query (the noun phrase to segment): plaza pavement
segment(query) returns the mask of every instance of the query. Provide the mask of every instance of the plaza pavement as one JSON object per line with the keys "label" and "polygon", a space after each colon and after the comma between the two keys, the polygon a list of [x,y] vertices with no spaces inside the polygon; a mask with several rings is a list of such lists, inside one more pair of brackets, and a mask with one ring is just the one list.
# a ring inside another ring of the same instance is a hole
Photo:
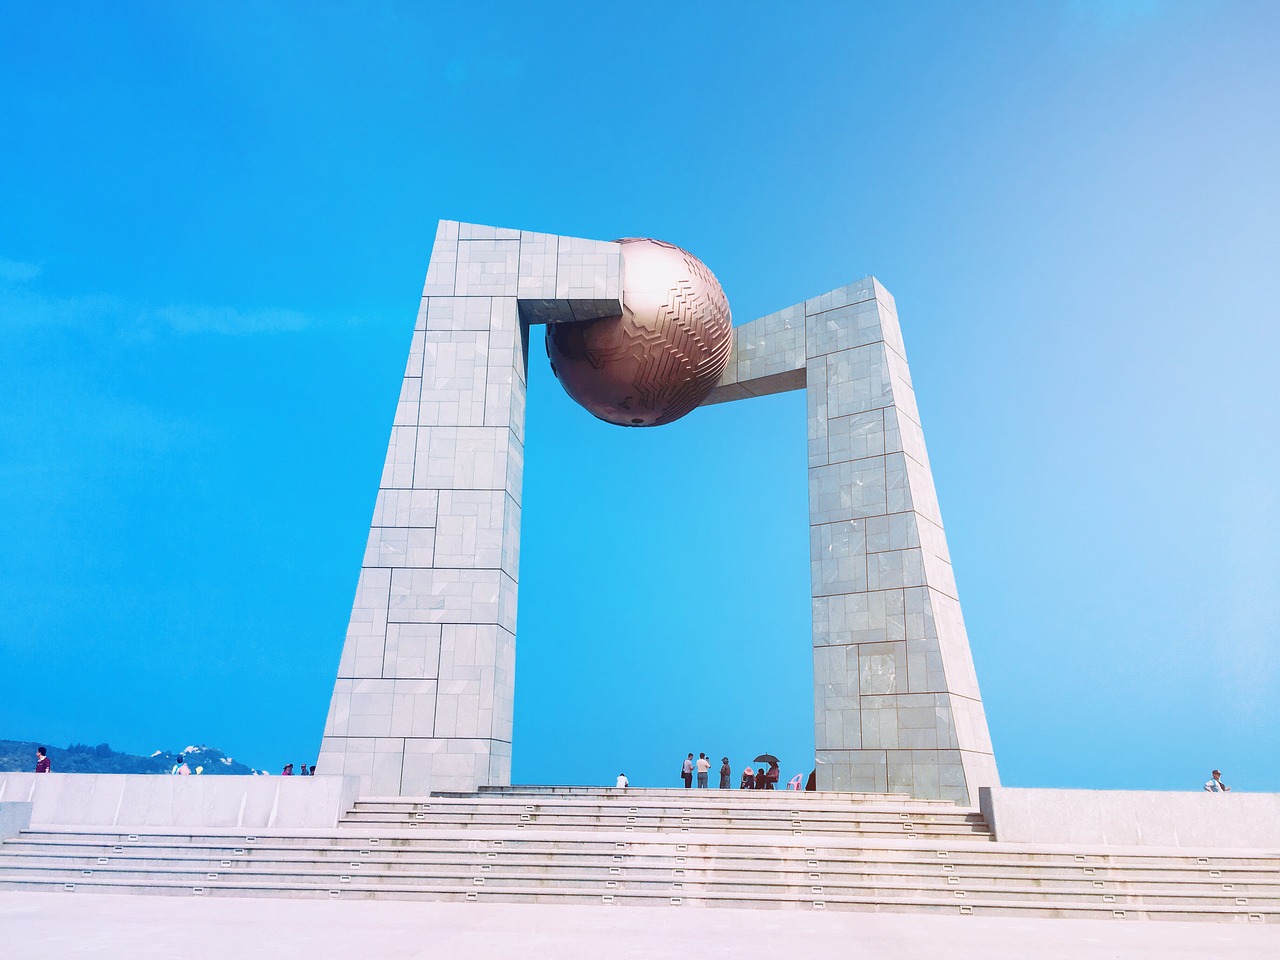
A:
{"label": "plaza pavement", "polygon": [[1216,955],[1242,960],[1280,957],[1280,925],[929,916],[917,914],[724,909],[373,901],[334,902],[307,899],[189,898],[87,894],[0,892],[0,960],[326,960],[404,960],[428,958],[517,960],[526,957],[578,960],[661,958],[839,958],[843,960],[1067,960],[1105,958],[1168,960]]}

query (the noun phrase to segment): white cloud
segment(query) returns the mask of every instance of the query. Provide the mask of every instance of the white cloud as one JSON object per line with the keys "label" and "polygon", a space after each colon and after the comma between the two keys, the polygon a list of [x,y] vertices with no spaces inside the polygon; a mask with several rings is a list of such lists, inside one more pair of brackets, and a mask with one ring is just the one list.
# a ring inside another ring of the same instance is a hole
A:
{"label": "white cloud", "polygon": [[254,309],[193,304],[174,304],[157,307],[104,294],[59,295],[43,291],[31,283],[41,275],[38,265],[0,258],[0,328],[113,328],[122,334],[147,336],[166,330],[179,334],[212,334],[238,336],[258,334],[295,332],[309,326],[309,318],[295,311],[276,308]]}
{"label": "white cloud", "polygon": [[294,332],[302,329],[308,325],[308,319],[298,312],[281,309],[271,309],[244,311],[229,307],[216,307],[187,305],[162,307],[154,312],[155,318],[178,333],[214,333],[232,335],[242,335],[260,333]]}
{"label": "white cloud", "polygon": [[35,264],[11,260],[0,256],[0,283],[24,283],[39,277],[42,268]]}

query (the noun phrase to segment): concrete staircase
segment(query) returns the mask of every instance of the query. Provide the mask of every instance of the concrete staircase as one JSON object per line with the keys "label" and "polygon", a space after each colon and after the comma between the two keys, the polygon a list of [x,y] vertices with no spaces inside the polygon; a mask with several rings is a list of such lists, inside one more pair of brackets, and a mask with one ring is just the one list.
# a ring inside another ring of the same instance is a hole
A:
{"label": "concrete staircase", "polygon": [[395,798],[360,799],[339,825],[352,828],[433,826],[461,829],[493,827],[657,833],[709,833],[729,837],[774,836],[778,835],[882,838],[990,839],[990,831],[979,813],[939,801],[920,801],[898,796],[772,791],[580,790],[555,793],[484,792],[476,795],[445,795],[419,799]]}
{"label": "concrete staircase", "polygon": [[0,845],[0,888],[211,896],[242,896],[726,906],[823,910],[885,910],[978,915],[1182,919],[1280,923],[1280,858],[1237,851],[1228,856],[1120,848],[1072,849],[996,843],[977,812],[945,803],[856,794],[561,788],[485,791],[475,795],[361,799],[335,829],[250,834],[217,830],[33,829]]}

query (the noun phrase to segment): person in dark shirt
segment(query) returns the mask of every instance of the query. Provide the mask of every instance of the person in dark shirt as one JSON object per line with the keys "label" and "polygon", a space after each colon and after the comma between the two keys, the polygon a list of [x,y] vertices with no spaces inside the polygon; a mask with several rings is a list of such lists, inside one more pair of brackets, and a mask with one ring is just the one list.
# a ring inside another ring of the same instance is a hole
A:
{"label": "person in dark shirt", "polygon": [[729,789],[731,778],[731,768],[728,757],[722,758],[722,765],[720,769],[720,776],[719,789]]}
{"label": "person in dark shirt", "polygon": [[51,762],[47,755],[47,748],[41,745],[37,750],[37,759],[35,773],[49,773],[51,770]]}
{"label": "person in dark shirt", "polygon": [[765,776],[765,789],[774,790],[780,777],[780,769],[777,762],[771,762]]}
{"label": "person in dark shirt", "polygon": [[763,790],[767,788],[767,775],[765,767],[761,766],[756,772],[754,780],[754,789]]}

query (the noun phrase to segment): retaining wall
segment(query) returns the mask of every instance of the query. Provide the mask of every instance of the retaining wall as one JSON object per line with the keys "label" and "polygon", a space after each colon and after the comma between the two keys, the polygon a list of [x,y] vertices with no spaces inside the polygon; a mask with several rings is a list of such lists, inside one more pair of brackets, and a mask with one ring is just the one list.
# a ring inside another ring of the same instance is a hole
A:
{"label": "retaining wall", "polygon": [[1085,790],[984,787],[979,790],[979,804],[998,841],[1059,844],[1280,849],[1280,794]]}
{"label": "retaining wall", "polygon": [[31,806],[30,824],[34,826],[75,826],[332,828],[355,801],[358,790],[358,778],[338,776],[292,777],[0,773],[0,802],[28,802]]}
{"label": "retaining wall", "polygon": [[0,802],[0,841],[17,835],[20,831],[27,828],[30,824],[32,808],[32,804],[28,802]]}

